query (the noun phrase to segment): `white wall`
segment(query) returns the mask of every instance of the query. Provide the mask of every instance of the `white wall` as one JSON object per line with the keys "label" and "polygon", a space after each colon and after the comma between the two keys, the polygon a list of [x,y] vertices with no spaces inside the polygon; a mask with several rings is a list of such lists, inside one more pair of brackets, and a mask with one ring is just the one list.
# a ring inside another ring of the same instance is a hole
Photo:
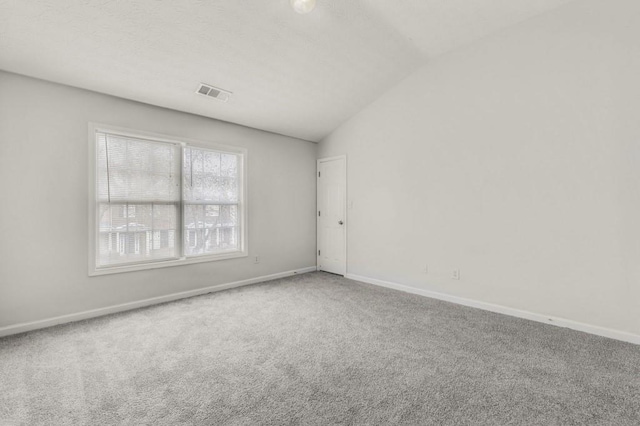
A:
{"label": "white wall", "polygon": [[[205,287],[308,267],[315,265],[315,176],[316,144],[210,119],[186,114],[7,73],[0,72],[0,277],[0,328],[18,323],[34,321]],[[96,122],[145,131],[240,146],[248,149],[249,257],[222,261],[88,278],[87,254],[88,238],[87,219],[88,193],[88,122]],[[260,256],[261,262],[255,266],[253,256]]]}
{"label": "white wall", "polygon": [[[640,40],[640,3],[636,0],[580,0],[430,62],[335,131],[320,144],[320,157],[348,154],[349,227],[348,268],[349,273],[618,330],[640,335]],[[449,278],[456,267],[462,272],[460,282]]]}

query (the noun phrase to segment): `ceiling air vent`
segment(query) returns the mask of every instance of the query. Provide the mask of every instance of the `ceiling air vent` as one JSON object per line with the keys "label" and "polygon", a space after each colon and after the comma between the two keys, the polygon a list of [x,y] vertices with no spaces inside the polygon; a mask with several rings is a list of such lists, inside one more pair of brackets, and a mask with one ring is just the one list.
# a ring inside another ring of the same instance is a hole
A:
{"label": "ceiling air vent", "polygon": [[206,96],[225,102],[227,102],[231,93],[225,90],[221,89],[202,83],[201,82],[196,93]]}

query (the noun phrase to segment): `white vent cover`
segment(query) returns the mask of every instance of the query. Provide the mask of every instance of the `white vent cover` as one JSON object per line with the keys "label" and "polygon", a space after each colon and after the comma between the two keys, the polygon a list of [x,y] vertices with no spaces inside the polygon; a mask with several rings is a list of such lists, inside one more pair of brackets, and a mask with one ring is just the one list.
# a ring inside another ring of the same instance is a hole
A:
{"label": "white vent cover", "polygon": [[206,96],[225,102],[227,102],[231,94],[231,92],[218,88],[202,83],[201,82],[196,92],[201,95]]}

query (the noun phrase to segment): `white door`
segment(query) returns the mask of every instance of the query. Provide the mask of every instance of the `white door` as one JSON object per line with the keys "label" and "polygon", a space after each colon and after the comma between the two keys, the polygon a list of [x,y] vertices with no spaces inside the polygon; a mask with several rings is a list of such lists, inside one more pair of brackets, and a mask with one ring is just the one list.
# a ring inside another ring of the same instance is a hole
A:
{"label": "white door", "polygon": [[317,192],[318,196],[317,204],[318,208],[317,216],[318,224],[318,250],[317,255],[318,269],[324,271],[342,275],[346,275],[346,229],[347,225],[346,216],[346,157],[337,157],[318,160]]}

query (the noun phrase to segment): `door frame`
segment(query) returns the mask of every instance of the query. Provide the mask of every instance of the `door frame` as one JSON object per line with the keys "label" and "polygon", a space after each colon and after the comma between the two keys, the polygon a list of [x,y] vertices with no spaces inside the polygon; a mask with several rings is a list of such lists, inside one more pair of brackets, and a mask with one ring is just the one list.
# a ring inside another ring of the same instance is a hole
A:
{"label": "door frame", "polygon": [[344,183],[345,187],[344,196],[344,258],[345,265],[344,270],[344,276],[347,276],[348,262],[348,254],[347,250],[348,230],[349,223],[348,216],[348,196],[347,155],[339,155],[335,156],[322,158],[317,159],[316,176],[316,270],[320,271],[320,265],[318,252],[320,249],[321,234],[320,229],[320,217],[318,214],[320,206],[320,181],[321,177],[319,176],[321,163],[343,159],[343,168],[342,172],[344,176]]}

